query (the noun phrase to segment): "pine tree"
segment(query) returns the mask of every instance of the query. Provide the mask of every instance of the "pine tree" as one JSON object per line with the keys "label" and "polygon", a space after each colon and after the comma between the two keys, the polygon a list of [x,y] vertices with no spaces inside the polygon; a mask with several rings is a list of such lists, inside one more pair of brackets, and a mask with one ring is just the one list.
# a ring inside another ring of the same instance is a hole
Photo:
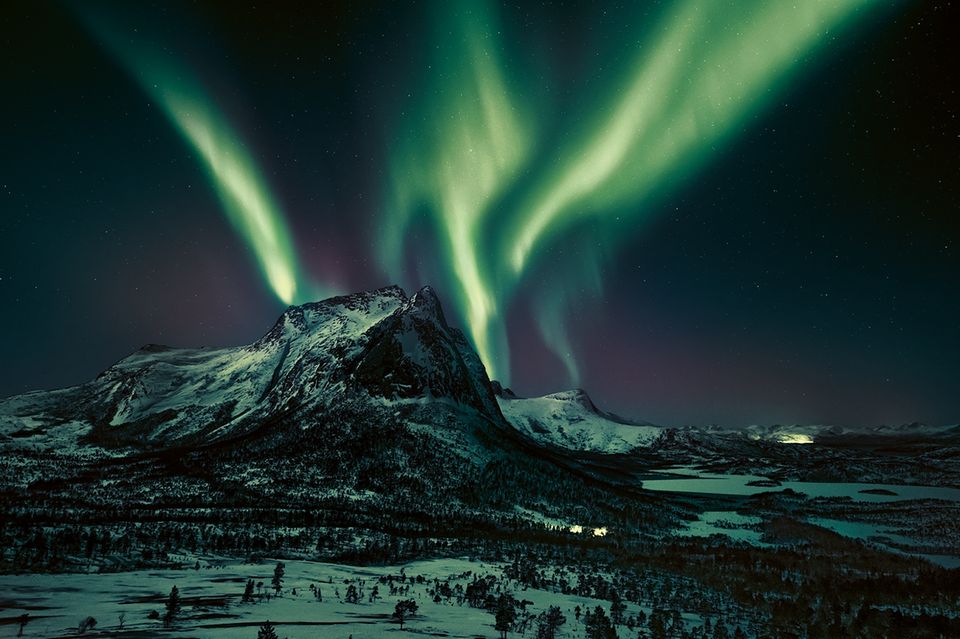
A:
{"label": "pine tree", "polygon": [[271,582],[277,596],[279,596],[282,590],[283,580],[285,573],[285,565],[281,562],[279,562],[275,568]]}
{"label": "pine tree", "polygon": [[277,635],[274,627],[268,619],[261,626],[257,635],[257,639],[278,639],[278,635]]}
{"label": "pine tree", "polygon": [[247,603],[251,603],[254,598],[254,591],[255,587],[253,579],[248,579],[246,583],[245,589],[242,598],[242,602]]}
{"label": "pine tree", "polygon": [[495,629],[500,631],[501,639],[506,639],[507,632],[511,629],[517,617],[516,604],[514,598],[505,594],[501,594],[497,601],[497,606],[495,612]]}
{"label": "pine tree", "polygon": [[538,625],[537,639],[554,639],[560,626],[566,622],[566,618],[562,615],[560,607],[552,606],[540,614],[537,619]]}
{"label": "pine tree", "polygon": [[392,617],[399,621],[401,630],[403,629],[404,623],[408,618],[416,614],[418,607],[417,603],[412,598],[407,600],[401,600],[397,602]]}
{"label": "pine tree", "polygon": [[351,584],[348,588],[345,594],[345,603],[356,604],[359,602],[359,593],[355,585]]}
{"label": "pine tree", "polygon": [[618,625],[623,623],[623,615],[627,608],[621,597],[617,591],[613,590],[611,594],[610,621],[614,624]]}
{"label": "pine tree", "polygon": [[85,552],[87,558],[91,558],[94,554],[94,552],[98,543],[98,538],[95,530],[91,530],[88,535],[87,539],[87,543],[86,547]]}
{"label": "pine tree", "polygon": [[725,624],[720,621],[718,621],[714,627],[714,631],[712,635],[713,639],[729,639],[730,636],[729,631]]}
{"label": "pine tree", "polygon": [[165,605],[166,608],[166,612],[164,616],[164,625],[168,627],[172,626],[176,618],[179,614],[181,610],[181,601],[178,587],[172,586],[168,599]]}
{"label": "pine tree", "polygon": [[665,639],[667,636],[667,631],[663,611],[657,610],[653,610],[648,619],[648,628],[653,639]]}
{"label": "pine tree", "polygon": [[616,639],[617,635],[609,617],[601,606],[597,606],[591,614],[585,624],[586,636],[589,639]]}

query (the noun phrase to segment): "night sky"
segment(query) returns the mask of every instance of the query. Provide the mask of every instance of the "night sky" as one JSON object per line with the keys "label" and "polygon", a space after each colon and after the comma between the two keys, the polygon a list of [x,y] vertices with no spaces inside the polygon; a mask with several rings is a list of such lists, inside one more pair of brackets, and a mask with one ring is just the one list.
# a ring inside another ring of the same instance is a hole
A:
{"label": "night sky", "polygon": [[252,342],[269,328],[287,304],[397,283],[411,292],[428,283],[437,288],[450,319],[467,332],[491,373],[525,396],[583,386],[600,406],[630,417],[668,425],[960,423],[960,132],[954,3],[851,0],[799,3],[681,0],[663,2],[357,3],[54,3],[6,2],[1,10],[3,98],[0,102],[0,396],[83,382],[145,343],[223,346]]}

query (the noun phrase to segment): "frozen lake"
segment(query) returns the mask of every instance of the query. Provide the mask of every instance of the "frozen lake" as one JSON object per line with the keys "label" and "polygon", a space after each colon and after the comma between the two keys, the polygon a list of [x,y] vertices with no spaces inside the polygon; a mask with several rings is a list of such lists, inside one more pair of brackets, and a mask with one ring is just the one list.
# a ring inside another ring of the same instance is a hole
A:
{"label": "frozen lake", "polygon": [[[867,502],[882,502],[903,500],[932,499],[960,502],[960,488],[844,482],[811,482],[785,481],[774,487],[748,485],[752,482],[769,480],[765,477],[752,475],[706,473],[684,468],[660,471],[679,476],[661,479],[644,480],[641,485],[644,489],[656,491],[715,494],[720,495],[747,495],[791,489],[812,498],[821,497],[835,498],[844,497]],[[863,492],[881,490],[894,494],[882,494]]]}
{"label": "frozen lake", "polygon": [[896,529],[876,524],[825,518],[810,518],[808,522],[823,527],[844,536],[870,542],[887,550],[910,556],[920,557],[946,568],[960,568],[960,556],[940,554],[929,554],[904,551],[886,544],[885,541],[908,546],[914,545],[918,542],[911,537],[900,534]]}

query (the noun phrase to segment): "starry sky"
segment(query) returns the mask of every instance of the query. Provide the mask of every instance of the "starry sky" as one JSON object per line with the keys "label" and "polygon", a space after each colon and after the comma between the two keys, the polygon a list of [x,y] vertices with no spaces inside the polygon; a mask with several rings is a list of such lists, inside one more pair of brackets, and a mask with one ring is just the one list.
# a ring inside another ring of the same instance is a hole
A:
{"label": "starry sky", "polygon": [[8,2],[0,11],[3,130],[0,165],[0,396],[83,382],[145,343],[222,346],[248,343],[264,333],[287,305],[398,282],[409,291],[429,283],[439,291],[450,320],[464,329],[492,374],[525,396],[583,386],[599,405],[622,415],[668,425],[960,423],[960,126],[952,26],[960,16],[953,2],[882,0],[749,3],[718,0],[643,2],[411,2],[407,3],[53,2]]}

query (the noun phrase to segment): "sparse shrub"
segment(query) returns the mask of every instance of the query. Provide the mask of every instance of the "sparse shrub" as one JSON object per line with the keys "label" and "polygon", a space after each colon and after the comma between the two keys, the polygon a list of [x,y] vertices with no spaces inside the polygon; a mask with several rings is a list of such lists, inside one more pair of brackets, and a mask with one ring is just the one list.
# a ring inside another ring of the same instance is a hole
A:
{"label": "sparse shrub", "polygon": [[84,634],[88,630],[90,630],[96,627],[97,623],[96,619],[91,616],[86,616],[78,625],[78,634]]}

